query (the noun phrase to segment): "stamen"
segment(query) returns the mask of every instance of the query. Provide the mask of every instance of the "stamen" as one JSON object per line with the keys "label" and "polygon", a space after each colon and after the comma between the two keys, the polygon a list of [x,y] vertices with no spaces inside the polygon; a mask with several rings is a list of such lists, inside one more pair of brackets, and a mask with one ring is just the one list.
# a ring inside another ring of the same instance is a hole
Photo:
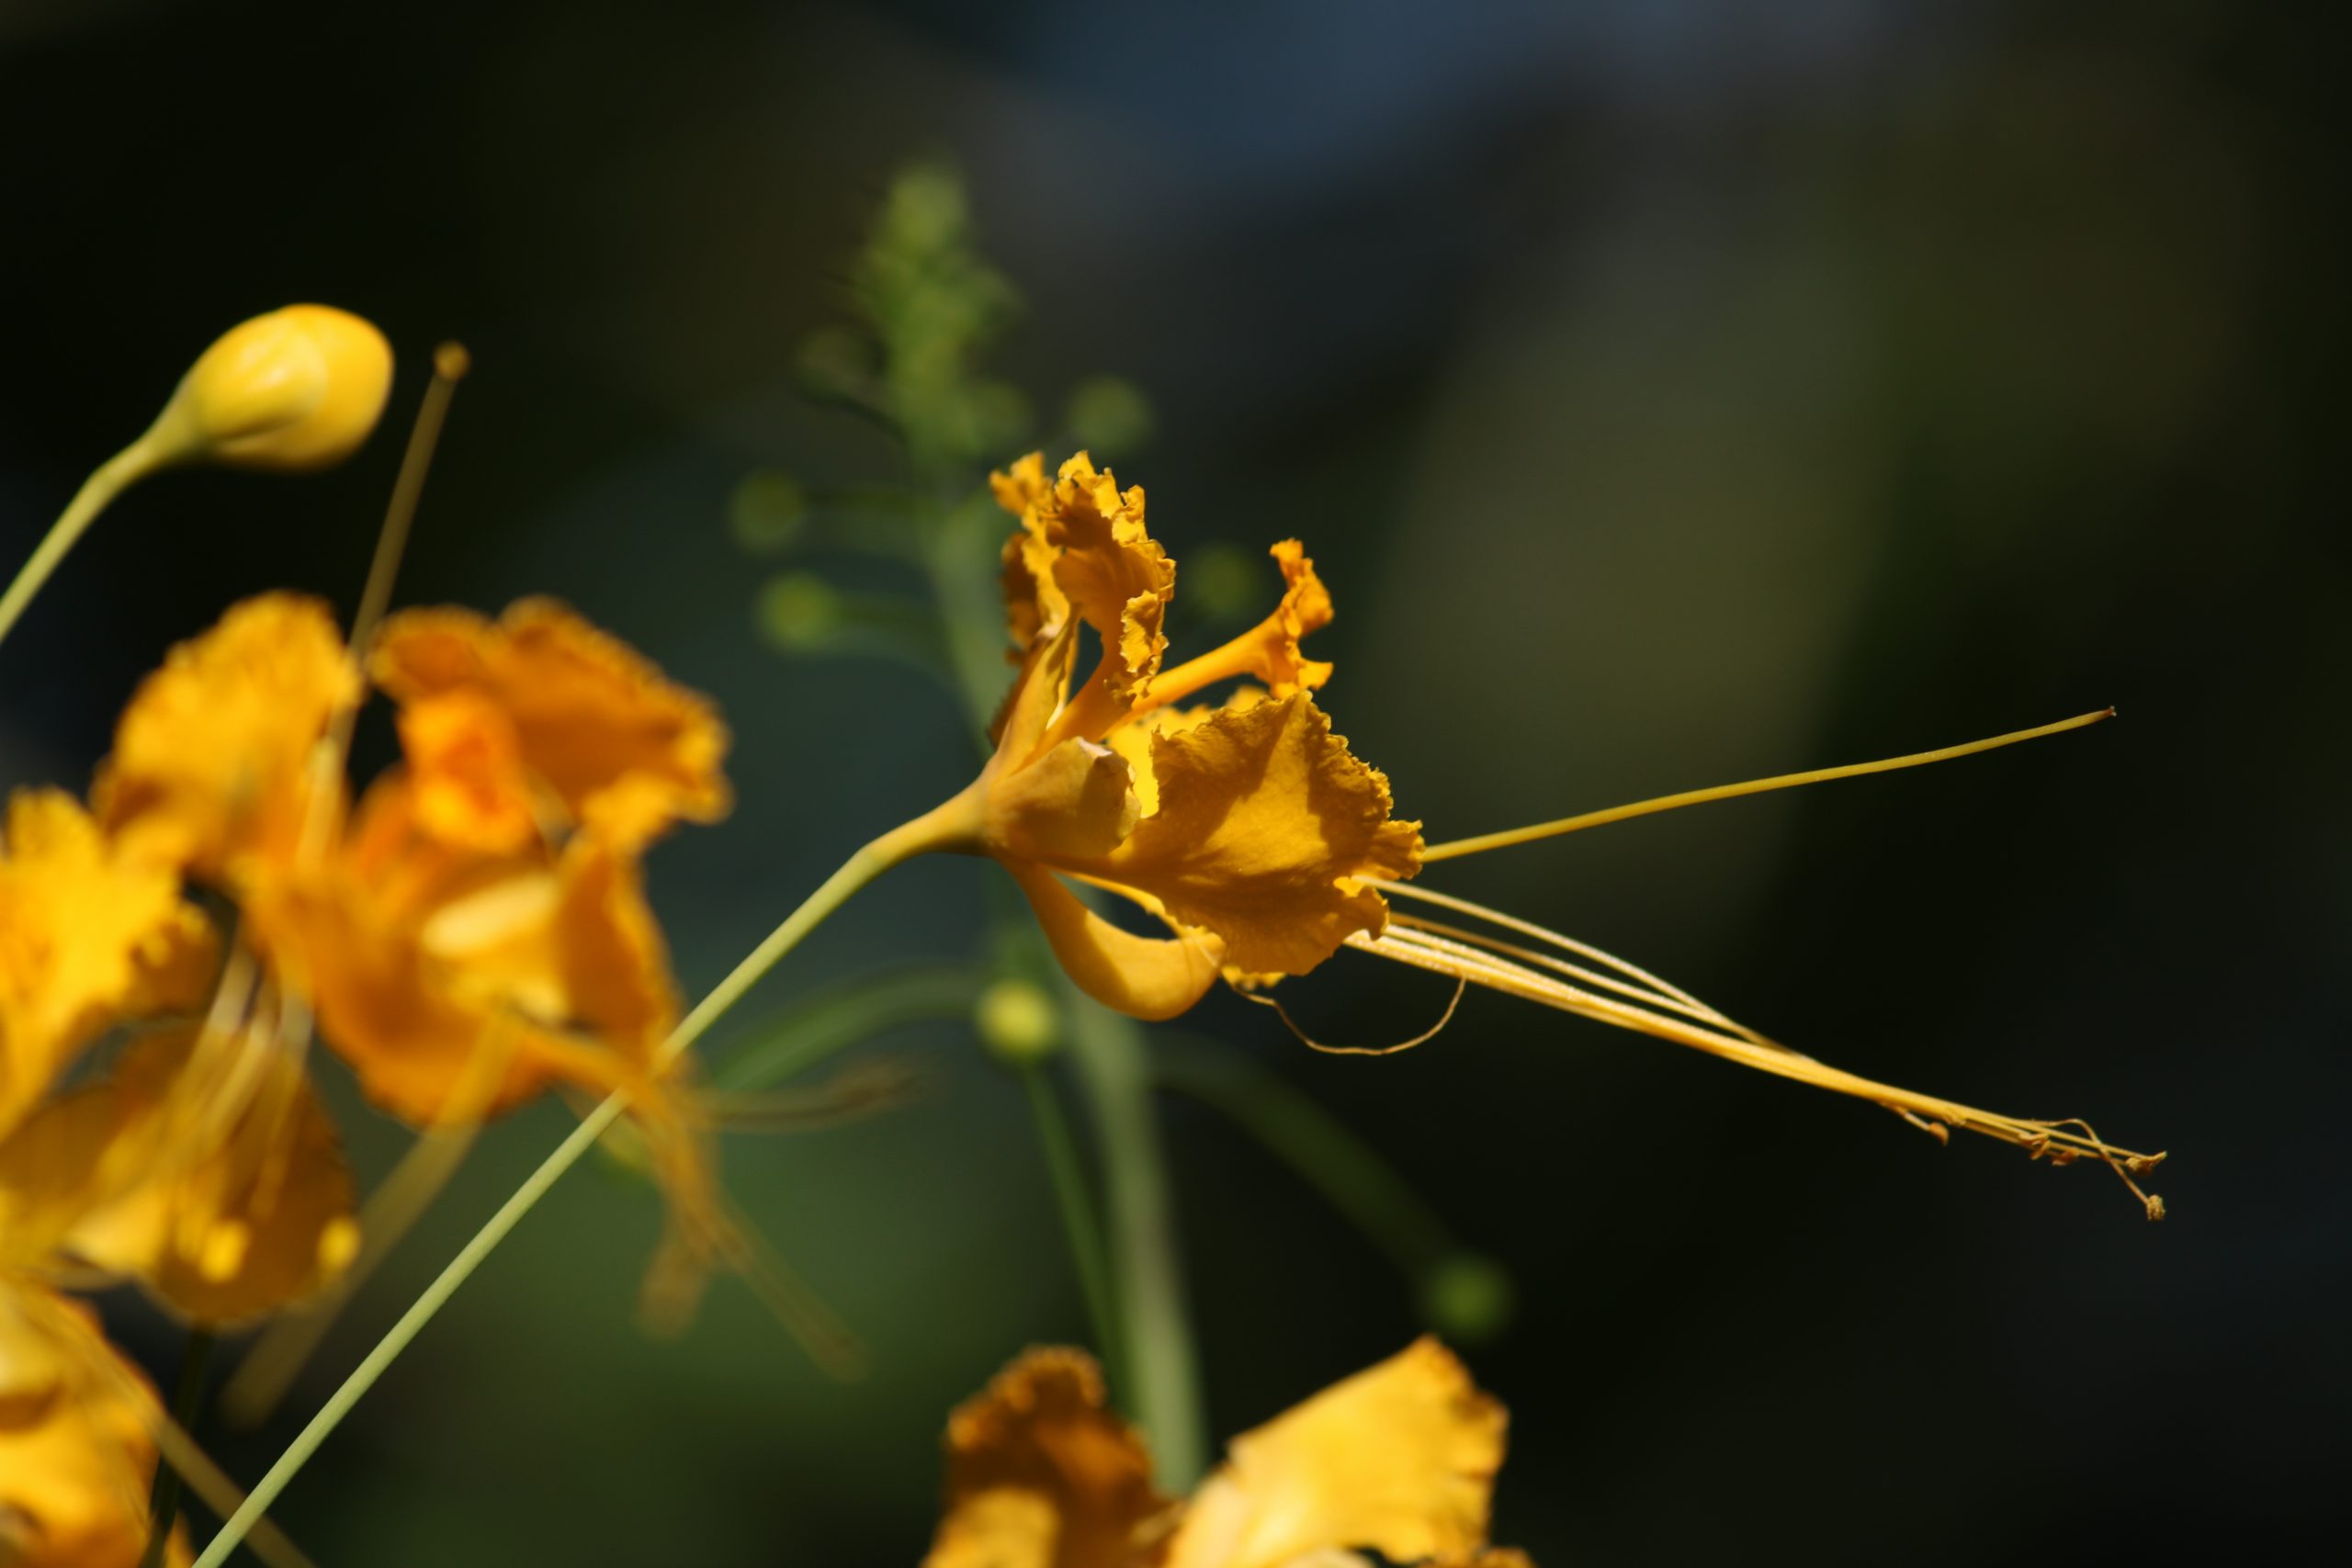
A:
{"label": "stamen", "polygon": [[1347,1055],[1385,1056],[1398,1054],[1423,1044],[1443,1031],[1451,1021],[1466,988],[1467,976],[1457,976],[1456,989],[1438,1021],[1422,1033],[1400,1043],[1380,1047],[1331,1045],[1318,1042],[1306,1032],[1273,996],[1240,991],[1244,999],[1272,1009],[1295,1035],[1310,1049],[1323,1054]]}
{"label": "stamen", "polygon": [[1675,794],[1526,827],[1429,846],[1422,852],[1424,864],[1557,836],[1597,826],[1690,806],[1834,780],[1899,770],[1959,758],[2086,727],[2114,716],[2116,710],[2110,707],[2050,724],[1968,743],[1879,761],[1797,773]]}
{"label": "stamen", "polygon": [[1589,943],[1532,922],[1463,898],[1406,883],[1368,880],[1367,884],[1389,897],[1402,897],[1433,904],[1542,941],[1580,957],[1610,966],[1662,997],[1671,998],[1681,1010],[1730,1027],[1730,1020],[1690,993],[1645,969]]}
{"label": "stamen", "polygon": [[1674,998],[1565,960],[1457,926],[1391,910],[1390,927],[1441,938],[1558,973],[1584,983],[1703,1021],[1736,1028],[1730,1021],[1711,1008],[1692,1006]]}
{"label": "stamen", "polygon": [[1347,944],[1380,957],[1482,986],[1561,1010],[1687,1045],[1780,1076],[1875,1102],[1919,1123],[1939,1123],[1995,1137],[2061,1164],[2086,1156],[2108,1165],[2141,1201],[2151,1220],[2165,1217],[2163,1200],[2146,1192],[2132,1179],[2153,1170],[2165,1156],[2142,1155],[2109,1145],[2079,1118],[2050,1122],[2008,1117],[1860,1077],[1748,1032],[1724,1032],[1611,998],[1596,995],[1498,956],[1447,951],[1452,944],[1406,929],[1374,937],[1357,932]]}

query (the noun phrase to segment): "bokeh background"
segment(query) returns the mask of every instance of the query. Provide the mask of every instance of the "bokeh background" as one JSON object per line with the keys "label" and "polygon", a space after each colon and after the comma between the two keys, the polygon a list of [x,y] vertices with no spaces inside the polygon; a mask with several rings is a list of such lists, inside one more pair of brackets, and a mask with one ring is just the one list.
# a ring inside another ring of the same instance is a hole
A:
{"label": "bokeh background", "polygon": [[[11,0],[0,6],[0,555],[21,556],[87,468],[136,432],[215,331],[293,299],[339,302],[381,321],[403,353],[394,424],[442,336],[474,350],[401,589],[410,603],[560,594],[721,700],[737,728],[735,818],[661,848],[652,880],[689,989],[707,985],[854,845],[963,783],[971,742],[952,700],[899,664],[780,655],[759,634],[757,561],[728,532],[729,494],[758,468],[843,480],[888,472],[888,446],[797,390],[799,344],[842,312],[842,273],[894,170],[917,154],[960,165],[989,252],[1028,300],[996,364],[1040,399],[1111,370],[1148,390],[1158,436],[1124,464],[1177,558],[1304,535],[1340,600],[1328,706],[1440,837],[1739,777],[1923,748],[2117,704],[2120,723],[1948,768],[1712,807],[1445,868],[1443,884],[1611,946],[1836,1064],[2007,1111],[2088,1116],[2120,1143],[2171,1149],[2162,1227],[2097,1168],[2052,1171],[1977,1139],[1944,1150],[1872,1109],[1482,995],[1436,1043],[1385,1061],[1311,1057],[1265,1012],[1217,1000],[1184,1022],[1249,1054],[1366,1135],[1516,1288],[1516,1316],[1469,1358],[1514,1414],[1496,1532],[1552,1563],[2258,1561],[2344,1519],[2345,694],[2343,45],[2312,7],[2056,4],[996,5],[314,4]],[[1086,1332],[1020,1090],[952,1021],[877,1042],[922,1088],[881,1118],[727,1148],[733,1192],[868,1343],[870,1377],[828,1382],[742,1290],[722,1283],[683,1340],[645,1338],[630,1310],[659,1212],[643,1186],[593,1168],[570,1180],[454,1303],[286,1496],[278,1516],[321,1562],[910,1562],[929,1537],[944,1414],[1022,1346]],[[0,774],[82,784],[136,677],[241,594],[282,585],[355,601],[398,441],[316,480],[174,475],[130,497],[73,558],[0,660]],[[1166,1104],[1213,1428],[1230,1435],[1403,1344],[1423,1320],[1381,1253],[1225,1119]],[[797,994],[889,961],[970,953],[990,873],[944,862],[899,872],[822,931],[711,1045],[721,1055]],[[312,1404],[564,1125],[546,1106],[505,1123],[338,1328],[294,1404]],[[1442,1005],[1440,994],[1344,958],[1297,987],[1294,1008],[1328,1038],[1381,1039]],[[403,1141],[335,1083],[356,1159],[380,1172]],[[175,1336],[128,1297],[108,1321],[167,1380]],[[207,1441],[250,1477],[292,1421]]]}

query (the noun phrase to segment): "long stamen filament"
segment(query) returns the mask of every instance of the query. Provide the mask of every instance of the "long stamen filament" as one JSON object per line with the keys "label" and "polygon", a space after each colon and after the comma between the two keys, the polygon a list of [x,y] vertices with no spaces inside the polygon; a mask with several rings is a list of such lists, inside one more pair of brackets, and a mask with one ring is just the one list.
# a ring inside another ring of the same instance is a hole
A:
{"label": "long stamen filament", "polygon": [[2109,707],[2046,725],[1960,745],[1867,762],[1783,774],[1731,784],[1683,792],[1525,827],[1428,846],[1422,855],[1424,864],[1563,835],[1593,827],[1690,806],[1835,780],[1900,770],[1962,757],[2083,728],[2114,716],[2115,710]]}
{"label": "long stamen filament", "polygon": [[2008,1117],[1860,1077],[1769,1041],[1719,1032],[1611,998],[1599,996],[1497,957],[1464,952],[1455,944],[1406,929],[1374,937],[1358,932],[1348,943],[1364,952],[1581,1016],[1687,1045],[1779,1076],[1871,1101],[1913,1117],[1992,1136],[2062,1164],[2085,1156],[2101,1160],[2141,1199],[2152,1219],[2164,1217],[2162,1200],[2143,1191],[2132,1178],[2151,1172],[2165,1156],[2143,1155],[2109,1145],[2078,1119],[2047,1122]]}
{"label": "long stamen filament", "polygon": [[1537,924],[1482,906],[1469,900],[1406,883],[1370,880],[1369,884],[1388,897],[1402,897],[1430,904],[1481,919],[1556,947],[1574,955],[1609,966],[1653,992],[1680,1004],[1681,1010],[1729,1027],[1729,1020],[1696,997],[1643,967],[1594,946]]}

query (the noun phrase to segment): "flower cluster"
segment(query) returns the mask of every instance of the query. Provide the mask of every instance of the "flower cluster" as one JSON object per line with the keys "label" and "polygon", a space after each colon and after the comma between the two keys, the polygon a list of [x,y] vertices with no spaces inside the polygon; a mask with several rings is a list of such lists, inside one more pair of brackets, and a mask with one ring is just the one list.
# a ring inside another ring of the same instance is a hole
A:
{"label": "flower cluster", "polygon": [[[349,648],[324,603],[276,592],[246,601],[169,655],[132,694],[86,803],[55,788],[22,790],[8,803],[0,844],[0,1560],[36,1565],[130,1565],[145,1548],[155,1433],[174,1434],[151,1389],[64,1290],[134,1280],[175,1317],[204,1330],[244,1325],[313,1297],[354,1262],[362,1247],[353,1179],[307,1070],[312,1032],[348,1064],[375,1104],[419,1130],[470,1126],[556,1088],[625,1100],[671,1201],[671,1232],[649,1280],[652,1306],[674,1316],[726,1245],[701,1109],[681,1065],[661,1052],[681,1012],[663,941],[642,888],[641,853],[673,825],[725,814],[727,734],[712,706],[560,604],[526,600],[493,621],[460,609],[397,613]],[[249,322],[191,372],[211,422],[251,442],[268,420],[236,408],[287,403],[284,357],[252,349]],[[356,712],[371,691],[390,699],[401,758],[354,797],[344,762]],[[225,354],[243,368],[242,405],[205,368]]]}

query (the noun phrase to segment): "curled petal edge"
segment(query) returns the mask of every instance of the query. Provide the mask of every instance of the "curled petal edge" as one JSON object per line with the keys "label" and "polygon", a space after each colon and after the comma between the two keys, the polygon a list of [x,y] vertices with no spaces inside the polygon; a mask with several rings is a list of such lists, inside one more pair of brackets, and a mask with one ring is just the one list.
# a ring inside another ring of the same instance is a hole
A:
{"label": "curled petal edge", "polygon": [[1197,1003],[1220,976],[1225,944],[1211,933],[1200,932],[1162,939],[1144,938],[1124,931],[1095,914],[1050,871],[1035,863],[1001,861],[1022,888],[1064,970],[1086,995],[1118,1012],[1147,1021],[1159,1021],[1181,1015]]}

